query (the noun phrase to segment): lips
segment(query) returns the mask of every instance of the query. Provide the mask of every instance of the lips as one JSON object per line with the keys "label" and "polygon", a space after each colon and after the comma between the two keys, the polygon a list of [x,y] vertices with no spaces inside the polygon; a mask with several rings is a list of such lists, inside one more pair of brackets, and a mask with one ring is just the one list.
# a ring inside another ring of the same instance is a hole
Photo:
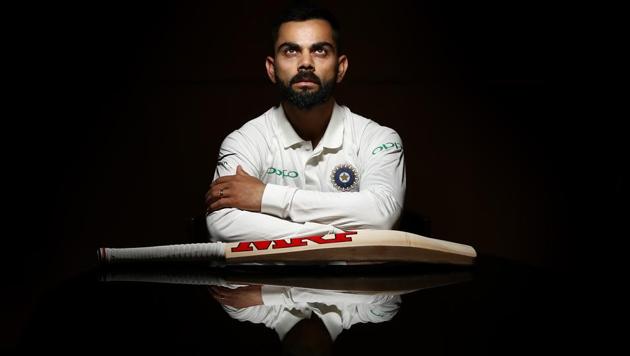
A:
{"label": "lips", "polygon": [[316,86],[317,84],[311,81],[301,81],[294,84],[295,85],[299,87],[307,87]]}

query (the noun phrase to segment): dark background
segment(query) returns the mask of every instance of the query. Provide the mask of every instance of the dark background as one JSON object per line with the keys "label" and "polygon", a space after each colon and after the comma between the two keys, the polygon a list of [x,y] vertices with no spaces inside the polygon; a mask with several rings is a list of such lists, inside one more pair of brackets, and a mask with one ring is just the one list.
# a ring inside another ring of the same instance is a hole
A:
{"label": "dark background", "polygon": [[[147,5],[112,4],[46,5],[15,11],[20,16],[9,37],[10,107],[16,108],[5,122],[5,178],[10,207],[7,242],[17,242],[17,276],[8,279],[16,292],[5,295],[9,325],[1,336],[12,344],[26,324],[39,295],[58,282],[94,263],[94,250],[100,246],[118,247],[187,242],[188,219],[203,210],[203,196],[210,182],[219,145],[226,135],[277,103],[277,97],[264,72],[264,59],[269,51],[269,22],[282,2],[169,2]],[[350,62],[349,72],[335,97],[355,112],[399,131],[406,151],[408,213],[430,218],[432,237],[473,245],[482,254],[499,256],[558,273],[568,273],[602,252],[592,241],[613,242],[618,230],[622,192],[627,190],[622,161],[620,124],[604,98],[615,79],[591,57],[604,44],[592,40],[596,13],[578,20],[544,2],[511,3],[491,0],[471,3],[383,1],[362,3],[325,1],[341,20],[343,43]]]}

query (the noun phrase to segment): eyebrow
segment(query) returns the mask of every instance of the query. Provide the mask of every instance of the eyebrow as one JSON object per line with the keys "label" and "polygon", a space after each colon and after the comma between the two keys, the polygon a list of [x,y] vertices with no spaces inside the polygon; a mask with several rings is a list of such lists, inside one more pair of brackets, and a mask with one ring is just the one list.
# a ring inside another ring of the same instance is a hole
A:
{"label": "eyebrow", "polygon": [[[335,49],[334,45],[329,42],[323,41],[321,42],[317,42],[311,45],[310,48],[311,50],[316,49],[325,48],[323,47],[328,47],[334,51]],[[301,49],[302,47],[296,43],[292,42],[284,42],[278,46],[276,51],[280,51],[281,49],[286,47],[292,49]]]}

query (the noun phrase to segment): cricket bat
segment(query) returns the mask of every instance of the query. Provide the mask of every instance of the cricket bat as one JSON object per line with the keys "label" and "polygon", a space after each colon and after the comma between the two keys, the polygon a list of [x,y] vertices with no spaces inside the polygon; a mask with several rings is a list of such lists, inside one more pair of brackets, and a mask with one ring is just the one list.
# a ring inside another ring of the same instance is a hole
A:
{"label": "cricket bat", "polygon": [[358,230],[326,235],[286,238],[285,239],[187,244],[126,248],[99,248],[98,253],[99,261],[103,264],[113,264],[135,262],[209,262],[230,265],[258,263],[263,264],[281,264],[314,265],[337,263],[376,263],[391,262],[469,265],[474,263],[476,252],[472,246],[422,236],[402,231],[388,230]]}

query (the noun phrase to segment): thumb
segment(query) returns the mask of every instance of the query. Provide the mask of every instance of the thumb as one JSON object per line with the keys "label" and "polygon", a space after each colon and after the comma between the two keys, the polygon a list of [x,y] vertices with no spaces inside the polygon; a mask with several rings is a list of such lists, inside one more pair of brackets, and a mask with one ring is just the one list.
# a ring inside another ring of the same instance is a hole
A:
{"label": "thumb", "polygon": [[236,174],[239,175],[249,176],[249,174],[243,170],[241,166],[239,164],[237,167]]}

